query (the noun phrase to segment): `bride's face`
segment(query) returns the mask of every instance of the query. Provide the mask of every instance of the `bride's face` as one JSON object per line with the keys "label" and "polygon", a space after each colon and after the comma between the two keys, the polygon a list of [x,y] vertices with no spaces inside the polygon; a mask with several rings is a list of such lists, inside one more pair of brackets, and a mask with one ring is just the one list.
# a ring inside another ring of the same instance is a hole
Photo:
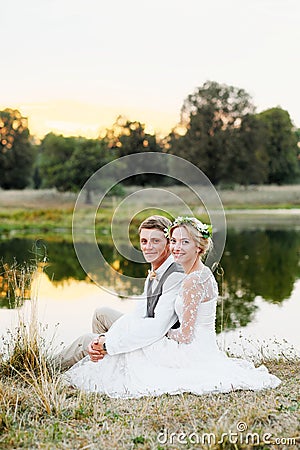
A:
{"label": "bride's face", "polygon": [[174,230],[170,239],[170,250],[174,257],[174,260],[179,263],[184,267],[192,266],[199,255],[199,248],[188,232],[184,227],[178,227],[174,229]]}

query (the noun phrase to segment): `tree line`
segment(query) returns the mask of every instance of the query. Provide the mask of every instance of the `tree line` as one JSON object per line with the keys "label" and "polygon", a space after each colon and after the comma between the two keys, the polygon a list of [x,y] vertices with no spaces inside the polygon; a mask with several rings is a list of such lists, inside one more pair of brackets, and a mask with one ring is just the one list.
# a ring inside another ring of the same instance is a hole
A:
{"label": "tree line", "polygon": [[[183,101],[180,122],[163,140],[154,135],[147,133],[145,125],[137,121],[132,121],[120,116],[104,136],[97,139],[90,139],[82,137],[66,137],[52,133],[47,134],[38,144],[30,133],[27,120],[19,111],[8,108],[0,112],[0,187],[4,189],[22,189],[28,186],[36,188],[56,188],[60,191],[78,191],[93,173],[108,162],[125,155],[142,152],[160,152],[169,153],[187,159],[202,170],[215,185],[220,186],[259,184],[278,184],[295,183],[300,181],[300,158],[299,154],[300,130],[295,128],[288,112],[278,106],[259,113],[255,113],[255,107],[249,94],[243,89],[207,80]],[[130,178],[125,183],[145,185],[169,183],[175,182],[161,178],[154,174],[144,174]]]}

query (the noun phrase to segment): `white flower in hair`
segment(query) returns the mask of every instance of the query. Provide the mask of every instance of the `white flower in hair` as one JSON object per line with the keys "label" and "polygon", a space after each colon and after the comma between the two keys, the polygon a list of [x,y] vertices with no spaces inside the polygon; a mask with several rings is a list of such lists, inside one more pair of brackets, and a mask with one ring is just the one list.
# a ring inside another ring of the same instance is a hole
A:
{"label": "white flower in hair", "polygon": [[181,225],[185,224],[189,224],[193,226],[199,232],[201,237],[205,239],[207,239],[212,236],[212,226],[207,224],[204,224],[197,219],[193,217],[191,217],[185,216],[187,217],[178,216],[174,221],[170,227],[164,229],[165,236],[170,239],[170,230],[172,227]]}

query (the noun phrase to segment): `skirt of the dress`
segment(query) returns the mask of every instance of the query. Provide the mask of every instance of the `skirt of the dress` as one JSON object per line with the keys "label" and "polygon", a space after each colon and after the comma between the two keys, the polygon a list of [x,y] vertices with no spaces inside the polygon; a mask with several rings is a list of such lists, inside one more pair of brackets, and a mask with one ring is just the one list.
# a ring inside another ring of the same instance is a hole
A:
{"label": "skirt of the dress", "polygon": [[192,344],[180,344],[168,338],[164,338],[151,345],[131,352],[111,356],[107,354],[102,361],[94,363],[87,357],[75,365],[64,374],[64,381],[68,384],[84,391],[103,393],[111,397],[126,398],[138,398],[144,396],[158,396],[165,393],[176,394],[187,392],[199,395],[210,393],[223,393],[235,390],[258,390],[277,387],[281,381],[275,376],[269,373],[265,366],[255,368],[252,362],[240,359],[229,358],[214,345],[198,348],[196,341]]}

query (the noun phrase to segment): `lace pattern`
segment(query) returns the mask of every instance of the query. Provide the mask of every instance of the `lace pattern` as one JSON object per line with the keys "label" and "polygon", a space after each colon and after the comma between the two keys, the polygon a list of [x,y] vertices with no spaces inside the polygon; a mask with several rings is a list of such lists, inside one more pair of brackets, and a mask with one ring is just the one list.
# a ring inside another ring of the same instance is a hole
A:
{"label": "lace pattern", "polygon": [[180,343],[188,344],[192,342],[194,335],[194,331],[199,307],[200,303],[207,302],[215,299],[216,301],[218,294],[217,284],[213,275],[210,270],[204,270],[205,268],[200,271],[193,272],[186,277],[182,285],[183,311],[181,324],[178,329],[171,329],[167,334],[168,337]]}

